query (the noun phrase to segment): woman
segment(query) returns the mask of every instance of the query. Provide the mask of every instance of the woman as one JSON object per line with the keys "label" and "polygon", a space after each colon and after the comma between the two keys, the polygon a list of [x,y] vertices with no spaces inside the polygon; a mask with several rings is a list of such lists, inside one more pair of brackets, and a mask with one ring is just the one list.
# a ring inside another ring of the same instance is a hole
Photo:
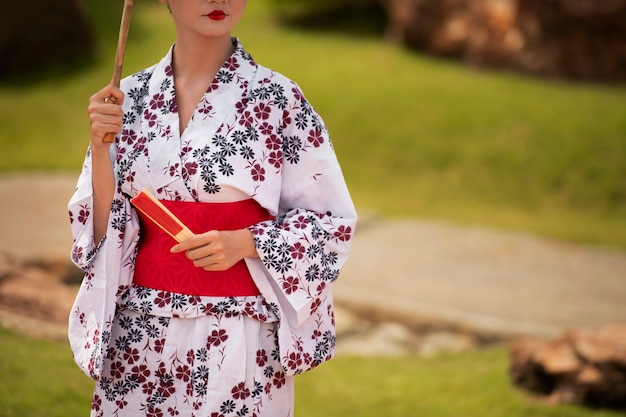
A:
{"label": "woman", "polygon": [[[121,88],[105,87],[90,99],[91,142],[76,191],[68,205],[74,238],[72,260],[86,272],[70,318],[70,341],[77,364],[96,381],[91,416],[293,416],[293,377],[333,357],[335,340],[331,288],[349,252],[357,217],[324,124],[292,80],[257,64],[230,32],[245,11],[246,0],[159,0],[168,6],[176,28],[177,41],[160,63],[123,80]],[[178,244],[132,207],[129,200],[143,189],[149,191],[189,226],[196,236]],[[108,132],[118,134],[113,145],[102,142]],[[112,95],[120,105],[110,103]]]}

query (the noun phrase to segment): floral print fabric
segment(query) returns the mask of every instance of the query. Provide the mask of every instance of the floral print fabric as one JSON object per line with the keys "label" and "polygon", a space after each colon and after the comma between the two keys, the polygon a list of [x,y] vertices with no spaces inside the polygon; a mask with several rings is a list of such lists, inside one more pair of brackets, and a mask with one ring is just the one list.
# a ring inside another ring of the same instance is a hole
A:
{"label": "floral print fabric", "polygon": [[92,417],[145,416],[149,417],[174,416],[198,416],[217,417],[240,416],[292,416],[293,390],[293,377],[286,376],[275,351],[267,351],[267,346],[275,346],[275,326],[237,314],[203,316],[192,320],[178,320],[118,308],[112,333],[112,343],[107,352],[103,374],[96,384],[92,405]]}
{"label": "floral print fabric", "polygon": [[[126,346],[116,348],[116,338],[121,337],[119,314],[146,314],[171,321],[221,320],[222,330],[238,334],[241,323],[251,320],[271,327],[275,337],[262,339],[259,349],[274,353],[282,372],[289,376],[304,372],[331,358],[334,353],[334,327],[331,289],[349,253],[356,220],[356,214],[324,124],[295,83],[281,75],[257,64],[234,38],[235,51],[220,70],[196,109],[185,131],[180,136],[171,63],[172,50],[158,64],[123,80],[122,88],[125,93],[123,130],[110,149],[117,181],[106,237],[96,246],[93,241],[91,170],[90,153],[86,158],[76,191],[68,206],[74,239],[71,259],[86,272],[70,318],[69,336],[76,363],[93,379],[111,378],[111,357],[123,357]],[[261,296],[255,298],[214,300],[210,297],[194,297],[139,288],[131,283],[140,231],[138,218],[128,199],[144,188],[163,200],[215,202],[253,198],[276,219],[251,225],[259,258],[245,260]],[[246,344],[245,340],[229,336],[228,345]],[[232,303],[236,311],[220,311],[224,303]],[[199,343],[181,349],[202,349]],[[149,365],[152,373],[159,369],[156,362]]]}

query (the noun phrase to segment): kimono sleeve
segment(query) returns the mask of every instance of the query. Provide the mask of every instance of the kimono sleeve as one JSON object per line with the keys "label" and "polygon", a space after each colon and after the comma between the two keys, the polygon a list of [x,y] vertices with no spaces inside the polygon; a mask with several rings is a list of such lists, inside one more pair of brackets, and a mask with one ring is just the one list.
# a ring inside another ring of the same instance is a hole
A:
{"label": "kimono sleeve", "polygon": [[292,91],[291,103],[283,118],[283,153],[282,182],[277,219],[253,225],[250,229],[254,234],[257,251],[270,279],[290,327],[296,328],[313,315],[329,296],[332,285],[336,280],[350,252],[357,216],[335,153],[323,122],[294,83]]}
{"label": "kimono sleeve", "polygon": [[76,190],[68,205],[74,242],[72,250],[72,259],[85,273],[69,317],[68,335],[75,362],[89,376],[97,380],[101,375],[103,361],[108,345],[117,299],[123,289],[131,283],[134,266],[134,252],[138,240],[139,224],[127,198],[122,194],[119,188],[116,189],[110,213],[105,237],[96,246],[93,240],[93,219],[90,151],[88,151]]}

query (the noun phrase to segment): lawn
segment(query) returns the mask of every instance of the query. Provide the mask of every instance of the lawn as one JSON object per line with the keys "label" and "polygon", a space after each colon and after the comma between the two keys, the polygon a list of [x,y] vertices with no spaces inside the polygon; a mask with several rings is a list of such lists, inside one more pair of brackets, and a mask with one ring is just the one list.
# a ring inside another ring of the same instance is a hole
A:
{"label": "lawn", "polygon": [[[374,358],[340,357],[296,379],[296,414],[300,417],[408,417],[416,416],[441,417],[447,416],[508,417],[614,417],[624,414],[572,406],[549,406],[530,398],[510,385],[507,378],[507,351],[502,347],[477,352],[427,359],[408,357],[388,359]],[[73,363],[67,343],[32,339],[0,328],[0,417],[62,417],[88,415],[93,384]]]}
{"label": "lawn", "polygon": [[[258,61],[298,81],[327,124],[355,200],[361,212],[376,212],[388,216],[419,217],[529,231],[556,238],[626,248],[626,86],[577,85],[503,73],[478,71],[388,45],[367,31],[351,34],[308,30],[277,25],[266,0],[254,0],[236,33]],[[507,356],[505,347],[473,353],[429,359],[410,358],[388,359],[341,358],[298,378],[296,404],[299,417],[448,416],[523,417],[610,417],[622,414],[567,406],[551,407],[530,399],[510,386],[506,376]],[[110,80],[119,13],[108,1],[85,1],[101,39],[97,63],[68,74],[54,73],[42,80],[0,85],[0,171],[51,170],[79,171],[88,141],[87,98]],[[67,343],[33,340],[0,328],[0,417],[78,416],[88,412],[92,384],[72,363]],[[137,0],[124,73],[134,72],[160,59],[174,38],[169,15],[156,0]]]}
{"label": "lawn", "polygon": [[[561,239],[626,248],[626,87],[577,84],[531,78],[515,74],[479,71],[391,46],[370,31],[323,31],[278,25],[267,0],[250,1],[247,14],[235,33],[258,61],[297,80],[327,123],[357,206],[363,212],[374,212],[387,216],[420,217],[532,232]],[[0,171],[33,170],[79,170],[88,140],[88,126],[85,107],[89,96],[109,81],[120,11],[98,0],[87,0],[87,5],[102,39],[96,64],[69,74],[53,74],[40,81],[0,86]],[[140,0],[136,2],[124,73],[134,72],[160,59],[175,37],[167,13],[156,1]]]}

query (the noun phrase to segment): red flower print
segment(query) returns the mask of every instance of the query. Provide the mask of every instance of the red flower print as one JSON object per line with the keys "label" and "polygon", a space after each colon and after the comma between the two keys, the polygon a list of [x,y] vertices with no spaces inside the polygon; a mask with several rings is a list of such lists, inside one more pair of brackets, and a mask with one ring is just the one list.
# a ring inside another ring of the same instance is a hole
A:
{"label": "red flower print", "polygon": [[156,114],[155,113],[151,113],[149,110],[145,110],[144,115],[144,120],[146,120],[147,121],[150,128],[154,127],[158,119]]}
{"label": "red flower print", "polygon": [[116,356],[116,352],[114,348],[112,347],[108,347],[107,350],[106,358],[110,360],[114,360]]}
{"label": "red flower print", "polygon": [[82,205],[78,215],[78,220],[81,224],[85,225],[90,215],[90,211],[87,205]]}
{"label": "red flower print", "polygon": [[282,165],[282,157],[283,155],[281,151],[277,151],[275,152],[271,152],[269,156],[269,163],[273,165],[277,169],[281,167]]}
{"label": "red flower print", "polygon": [[296,242],[290,249],[291,254],[292,258],[297,259],[303,259],[305,255],[306,251],[306,247],[300,243]]}
{"label": "red flower print", "polygon": [[265,366],[268,360],[268,357],[266,351],[261,349],[257,351],[256,359],[257,363],[258,366],[261,367]]}
{"label": "red flower print", "polygon": [[284,280],[282,284],[283,288],[287,294],[291,294],[299,289],[300,280],[296,277],[288,277],[288,278]]}
{"label": "red flower print", "polygon": [[342,225],[334,232],[334,236],[340,240],[343,241],[349,241],[351,238],[352,231],[351,227],[347,227]]}
{"label": "red flower print", "polygon": [[154,389],[154,384],[153,382],[149,382],[142,385],[142,392],[145,394],[150,395],[153,393]]}
{"label": "red flower print", "polygon": [[162,353],[164,348],[165,343],[165,339],[159,339],[155,341],[154,347],[154,351],[157,353]]}
{"label": "red flower print", "polygon": [[135,139],[136,141],[137,136],[134,130],[132,130],[124,129],[121,133],[121,141],[123,142],[127,142],[129,145],[134,143]]}
{"label": "red flower print", "polygon": [[193,151],[193,148],[190,144],[188,140],[187,142],[185,142],[181,149],[181,154],[180,152],[181,158],[185,156],[192,151]]}
{"label": "red flower print", "polygon": [[270,150],[279,150],[281,147],[282,143],[279,137],[275,135],[270,135],[266,141],[266,147]]}
{"label": "red flower print", "polygon": [[124,148],[118,148],[118,153],[116,158],[116,162],[121,162],[126,156],[126,149]]}
{"label": "red flower print", "polygon": [[234,71],[239,68],[240,65],[239,64],[236,57],[235,56],[231,56],[225,63],[224,66],[230,70],[230,71]]}
{"label": "red flower print", "polygon": [[309,222],[309,220],[307,217],[303,216],[299,216],[293,223],[295,228],[300,229],[305,229],[307,226]]}
{"label": "red flower print", "polygon": [[80,260],[83,256],[83,248],[78,246],[75,246],[72,252],[72,258],[74,262],[79,262]]}
{"label": "red flower print", "polygon": [[321,300],[319,299],[317,299],[312,303],[311,308],[311,314],[315,313],[315,312],[319,307],[321,304]]}
{"label": "red flower print", "polygon": [[245,383],[242,382],[232,389],[231,393],[232,393],[234,399],[238,400],[240,399],[242,400],[247,398],[250,397],[251,393],[249,389],[245,388]]}
{"label": "red flower print", "polygon": [[300,354],[295,352],[293,352],[288,356],[288,360],[287,365],[290,369],[295,370],[299,368],[302,364],[302,359]]}
{"label": "red flower print", "polygon": [[235,108],[237,109],[237,113],[241,114],[245,109],[247,105],[249,100],[245,98],[240,101],[236,103]]}
{"label": "red flower print", "polygon": [[274,379],[273,382],[275,386],[279,389],[286,383],[286,376],[284,372],[280,371],[274,375]]}
{"label": "red flower print", "polygon": [[187,180],[193,175],[197,172],[198,166],[199,165],[195,162],[189,162],[184,165],[182,172],[182,175],[185,180]]}
{"label": "red flower print", "polygon": [[116,361],[111,364],[111,374],[112,378],[116,379],[120,379],[124,373],[125,372],[125,368],[122,363],[121,361]]}
{"label": "red flower print", "polygon": [[126,348],[123,357],[125,361],[129,364],[133,364],[139,360],[140,358],[139,351],[135,348]]}
{"label": "red flower print", "polygon": [[267,135],[271,135],[273,132],[273,126],[267,122],[265,122],[261,124],[258,129],[262,134]]}
{"label": "red flower print", "polygon": [[211,334],[208,339],[208,345],[218,346],[222,343],[226,341],[228,339],[228,335],[226,334],[226,330],[222,329],[218,330],[214,330]]}
{"label": "red flower print", "polygon": [[94,397],[92,401],[92,404],[91,409],[95,411],[99,411],[101,406],[102,402],[101,398],[97,395],[94,395]]}
{"label": "red flower print", "polygon": [[295,87],[291,89],[294,95],[294,97],[297,101],[301,101],[305,99],[304,98],[302,92],[297,88]]}
{"label": "red flower print", "polygon": [[181,365],[176,368],[176,378],[185,382],[189,382],[191,378],[191,369],[186,365]]}
{"label": "red flower print", "polygon": [[165,95],[162,93],[158,93],[153,96],[153,97],[150,102],[150,108],[153,110],[160,109],[165,103]]}
{"label": "red flower print", "polygon": [[240,125],[247,127],[252,126],[254,121],[254,120],[250,111],[245,111],[239,121]]}
{"label": "red flower print", "polygon": [[211,84],[209,86],[207,90],[208,93],[212,92],[218,89],[219,89],[219,82],[215,80],[213,80]]}
{"label": "red flower print", "polygon": [[203,114],[208,114],[212,112],[213,108],[214,107],[205,102],[201,108],[198,111]]}
{"label": "red flower print", "polygon": [[149,369],[148,369],[146,365],[138,365],[140,366],[135,366],[131,369],[131,373],[136,377],[138,382],[140,383],[144,383],[150,375],[151,373]]}
{"label": "red flower print", "polygon": [[271,112],[271,107],[264,103],[259,103],[254,109],[255,115],[257,119],[262,120],[268,120]]}
{"label": "red flower print", "polygon": [[171,293],[169,292],[161,291],[161,293],[160,291],[155,299],[155,304],[161,308],[165,307],[171,303]]}
{"label": "red flower print", "polygon": [[169,380],[162,381],[160,382],[160,386],[157,391],[159,393],[165,398],[168,398],[172,396],[176,391],[176,389],[172,381],[168,379]]}
{"label": "red flower print", "polygon": [[253,168],[252,169],[252,177],[254,181],[261,182],[265,180],[265,169],[259,164],[255,164]]}
{"label": "red flower print", "polygon": [[149,417],[163,417],[163,413],[161,409],[149,407],[148,408],[146,416]]}
{"label": "red flower print", "polygon": [[313,146],[317,148],[317,147],[322,146],[320,145],[324,143],[324,138],[321,131],[317,129],[316,130],[312,130],[309,132],[308,141],[313,144]]}
{"label": "red flower print", "polygon": [[283,128],[286,128],[291,124],[292,120],[289,111],[285,110],[283,112]]}

